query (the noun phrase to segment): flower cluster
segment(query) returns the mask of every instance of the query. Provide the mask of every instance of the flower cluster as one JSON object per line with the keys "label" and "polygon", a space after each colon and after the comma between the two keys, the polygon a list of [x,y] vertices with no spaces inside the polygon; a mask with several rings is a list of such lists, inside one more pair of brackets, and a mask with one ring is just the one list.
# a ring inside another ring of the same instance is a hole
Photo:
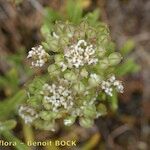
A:
{"label": "flower cluster", "polygon": [[101,87],[105,92],[105,93],[110,96],[114,95],[112,94],[113,90],[114,87],[118,92],[123,93],[123,90],[124,88],[121,81],[117,80],[116,79],[114,75],[112,76],[108,79],[106,80],[108,81],[102,81]]}
{"label": "flower cluster", "polygon": [[95,58],[95,54],[96,50],[92,44],[88,45],[88,43],[84,40],[80,40],[76,43],[78,44],[71,45],[69,48],[65,49],[65,53],[64,55],[68,62],[69,66],[73,66],[77,68],[80,68],[78,67],[83,66],[87,64],[88,65],[95,64],[99,61],[97,60],[99,59]]}
{"label": "flower cluster", "polygon": [[47,102],[52,104],[52,110],[56,112],[58,112],[60,107],[63,106],[65,110],[66,108],[68,111],[71,107],[72,109],[73,103],[73,98],[71,94],[71,91],[68,89],[60,85],[58,85],[58,86],[54,84],[50,85],[48,84],[44,84],[43,87],[43,89],[41,93],[44,95],[44,98]]}
{"label": "flower cluster", "polygon": [[[47,70],[44,71],[44,76],[36,77],[29,86],[28,91],[30,94],[25,106],[21,106],[19,110],[20,116],[24,119],[26,123],[30,123],[37,128],[47,130],[54,130],[59,119],[63,120],[64,124],[68,126],[73,124],[78,117],[80,125],[87,128],[92,126],[95,118],[106,114],[107,110],[111,108],[111,103],[107,104],[107,98],[113,96],[113,90],[123,93],[123,86],[121,81],[116,80],[115,76],[109,76],[116,73],[114,70],[117,64],[119,64],[122,58],[120,54],[113,49],[110,50],[111,43],[108,30],[106,26],[100,24],[93,27],[85,20],[84,20],[77,25],[66,22],[56,22],[52,31],[46,30],[43,33],[45,38],[40,46],[32,48],[27,57],[33,59],[32,66],[41,67],[47,62],[48,66]],[[106,101],[103,101],[104,97]]]}
{"label": "flower cluster", "polygon": [[31,51],[28,52],[28,54],[27,58],[32,58],[33,61],[32,61],[31,65],[34,67],[42,67],[45,63],[46,62],[47,62],[49,55],[49,54],[44,51],[46,50],[44,50],[42,45],[38,45],[40,46],[34,47],[32,48]]}
{"label": "flower cluster", "polygon": [[18,111],[20,116],[21,116],[22,119],[24,119],[25,123],[32,123],[37,117],[38,119],[38,116],[35,110],[32,108],[31,107],[22,105],[21,107],[20,105],[19,111]]}

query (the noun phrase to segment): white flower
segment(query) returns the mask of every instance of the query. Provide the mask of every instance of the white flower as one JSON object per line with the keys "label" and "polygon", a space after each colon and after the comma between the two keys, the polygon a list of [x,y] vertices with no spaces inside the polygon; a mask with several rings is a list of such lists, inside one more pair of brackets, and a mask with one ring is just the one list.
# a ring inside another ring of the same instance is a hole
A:
{"label": "white flower", "polygon": [[100,81],[100,76],[96,75],[98,74],[93,73],[89,75],[91,76],[90,77],[94,79],[96,80],[94,81]]}
{"label": "white flower", "polygon": [[21,118],[24,119],[25,123],[32,123],[37,117],[38,119],[38,115],[34,109],[28,106],[22,106],[24,105],[20,106],[19,110],[18,111]]}
{"label": "white flower", "polygon": [[96,50],[93,45],[88,45],[88,43],[84,40],[79,40],[77,44],[72,45],[68,48],[65,51],[65,57],[68,62],[68,65],[72,67],[73,66],[77,68],[79,68],[81,66],[95,64],[99,61],[97,60],[99,59],[95,58],[95,54]]}
{"label": "white flower", "polygon": [[69,120],[65,119],[67,120],[64,120],[64,125],[66,125],[66,126],[71,124],[72,122],[72,121],[68,119]]}
{"label": "white flower", "polygon": [[118,92],[123,93],[124,88],[121,82],[117,80],[117,82],[116,80],[113,84],[116,88]]}
{"label": "white flower", "polygon": [[107,95],[112,96],[112,88],[110,82],[106,81],[102,81],[101,87],[105,92]]}
{"label": "white flower", "polygon": [[62,68],[62,72],[63,72],[67,69],[67,65],[63,62],[60,62],[60,67]]}
{"label": "white flower", "polygon": [[34,47],[28,52],[28,54],[27,58],[32,58],[32,63],[30,64],[34,67],[41,67],[47,62],[49,55],[49,54],[44,51],[46,50],[44,50],[42,45],[38,45],[40,46]]}
{"label": "white flower", "polygon": [[114,87],[118,92],[123,93],[123,90],[124,88],[121,82],[122,81],[116,80],[116,79],[114,75],[112,76],[106,81],[102,81],[101,86],[101,87],[105,92],[107,95],[112,96],[112,93]]}
{"label": "white flower", "polygon": [[[71,107],[72,109],[73,103],[73,98],[71,94],[73,93],[67,88],[60,85],[58,86],[54,84],[51,85],[45,84],[43,86],[43,91],[41,92],[44,96],[44,99],[48,101],[48,102],[52,104],[53,108],[53,111],[59,111],[57,110],[61,107],[64,107],[64,109],[69,110]],[[48,95],[44,95],[44,93],[48,93]]]}
{"label": "white flower", "polygon": [[115,76],[113,74],[108,80],[112,83],[116,80]]}

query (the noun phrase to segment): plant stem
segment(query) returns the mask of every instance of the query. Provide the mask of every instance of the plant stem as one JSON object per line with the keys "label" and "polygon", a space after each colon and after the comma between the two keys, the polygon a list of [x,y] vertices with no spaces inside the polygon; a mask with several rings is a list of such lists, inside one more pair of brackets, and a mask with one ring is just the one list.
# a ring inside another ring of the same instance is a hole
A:
{"label": "plant stem", "polygon": [[23,123],[23,130],[24,138],[26,143],[30,141],[30,142],[34,142],[34,134],[31,126],[27,124]]}

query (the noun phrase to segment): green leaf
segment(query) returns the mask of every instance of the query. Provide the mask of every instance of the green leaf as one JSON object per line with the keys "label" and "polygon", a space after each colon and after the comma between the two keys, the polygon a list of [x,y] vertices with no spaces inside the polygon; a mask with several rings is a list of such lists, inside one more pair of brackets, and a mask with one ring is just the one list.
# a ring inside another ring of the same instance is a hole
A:
{"label": "green leaf", "polygon": [[13,97],[8,99],[1,102],[0,103],[0,118],[4,118],[11,114],[13,110],[14,111],[17,107],[18,105],[19,107],[19,104],[23,102],[25,100],[26,96],[26,92],[23,90],[21,90],[17,92]]}
{"label": "green leaf", "polygon": [[19,139],[13,135],[11,131],[3,131],[5,132],[1,132],[1,134],[7,141],[12,142],[17,144],[15,146],[16,150],[29,150],[29,148],[26,144],[21,141],[19,140],[21,139]]}
{"label": "green leaf", "polygon": [[2,88],[8,85],[9,82],[8,81],[5,76],[0,76],[0,88]]}
{"label": "green leaf", "polygon": [[3,131],[7,130],[11,130],[11,129],[15,128],[16,124],[16,121],[14,120],[6,120],[8,121],[0,122],[0,132]]}
{"label": "green leaf", "polygon": [[47,27],[51,28],[49,27],[52,27],[52,23],[54,23],[54,21],[61,19],[61,18],[60,14],[56,11],[55,11],[52,9],[48,7],[44,9],[45,18],[44,19],[44,23]]}
{"label": "green leaf", "polygon": [[78,0],[68,0],[67,3],[66,9],[67,13],[66,11],[67,17],[69,20],[70,21],[74,23],[79,23],[82,17],[82,12],[83,12],[82,8],[80,4],[80,1]]}
{"label": "green leaf", "polygon": [[8,72],[7,76],[9,80],[9,81],[11,84],[12,86],[13,84],[13,88],[14,86],[17,90],[19,83],[19,78],[17,70],[14,68],[13,68]]}
{"label": "green leaf", "polygon": [[126,41],[123,45],[120,51],[123,56],[128,54],[129,53],[134,49],[135,45],[134,41],[130,39]]}
{"label": "green leaf", "polygon": [[44,24],[41,28],[41,32],[43,36],[48,38],[49,35],[51,30],[49,29],[51,29],[48,25]]}
{"label": "green leaf", "polygon": [[86,20],[88,21],[90,25],[95,26],[97,25],[99,17],[100,17],[100,10],[99,9],[95,9],[93,12],[89,13],[85,16]]}
{"label": "green leaf", "polygon": [[123,76],[129,73],[134,73],[139,71],[140,70],[140,66],[133,61],[133,59],[128,59],[128,60],[116,68],[115,72],[117,76]]}

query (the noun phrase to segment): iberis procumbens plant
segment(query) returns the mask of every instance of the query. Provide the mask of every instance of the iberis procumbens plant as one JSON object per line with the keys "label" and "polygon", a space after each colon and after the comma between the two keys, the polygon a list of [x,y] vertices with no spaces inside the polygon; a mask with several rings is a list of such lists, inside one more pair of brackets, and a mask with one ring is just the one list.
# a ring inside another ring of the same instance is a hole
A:
{"label": "iberis procumbens plant", "polygon": [[25,104],[21,105],[19,109],[19,115],[23,118],[25,122],[33,125],[37,128],[47,130],[55,130],[59,121],[63,121],[64,125],[69,126],[75,123],[78,120],[80,125],[87,128],[92,126],[95,118],[105,115],[110,106],[108,99],[113,97],[114,92],[123,92],[123,87],[122,82],[116,79],[114,69],[120,62],[122,58],[119,53],[109,49],[109,46],[111,42],[109,35],[109,31],[105,24],[100,24],[95,27],[89,25],[88,21],[84,20],[80,24],[76,25],[68,22],[56,22],[53,28],[49,30],[43,30],[44,40],[40,45],[32,48],[28,53],[27,57],[31,63],[31,68],[35,68],[44,69],[43,73],[40,77],[36,77],[29,86],[28,91],[28,95],[29,97]]}

